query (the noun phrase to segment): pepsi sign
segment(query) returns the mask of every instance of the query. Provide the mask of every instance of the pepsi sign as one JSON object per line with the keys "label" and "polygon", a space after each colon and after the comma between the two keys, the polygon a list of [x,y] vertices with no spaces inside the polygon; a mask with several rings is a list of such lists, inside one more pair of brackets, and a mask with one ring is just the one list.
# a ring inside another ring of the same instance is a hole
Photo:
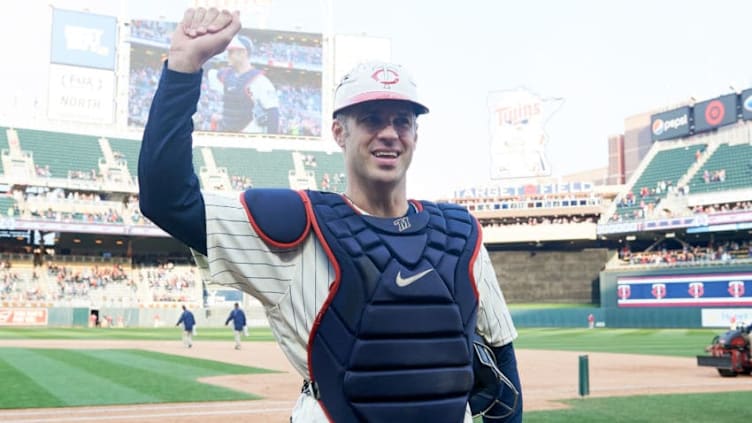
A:
{"label": "pepsi sign", "polygon": [[653,141],[665,140],[687,136],[690,134],[690,108],[686,106],[680,108],[657,114],[651,116],[651,133]]}
{"label": "pepsi sign", "polygon": [[705,101],[698,103],[694,106],[694,128],[695,132],[699,132],[708,131],[726,125],[731,124],[737,121],[737,94],[729,94],[714,99]]}

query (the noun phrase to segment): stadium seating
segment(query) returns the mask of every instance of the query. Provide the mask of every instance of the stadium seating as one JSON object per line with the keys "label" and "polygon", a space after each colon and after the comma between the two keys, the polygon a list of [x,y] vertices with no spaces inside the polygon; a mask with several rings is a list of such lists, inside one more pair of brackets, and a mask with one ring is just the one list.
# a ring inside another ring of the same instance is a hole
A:
{"label": "stadium seating", "polygon": [[[227,168],[228,175],[250,177],[254,186],[274,188],[283,188],[288,187],[288,173],[294,166],[290,151],[275,150],[266,152],[244,148],[220,147],[212,147],[211,149],[217,166]],[[194,153],[194,160],[197,155]]]}
{"label": "stadium seating", "polygon": [[138,157],[141,143],[133,139],[110,138],[108,140],[113,151],[122,154],[123,158],[127,163],[128,169],[131,175],[137,175],[137,171]]}
{"label": "stadium seating", "polygon": [[6,195],[0,195],[0,216],[6,216],[10,217],[12,213],[8,211],[15,206],[16,202],[14,198],[10,196]]}
{"label": "stadium seating", "polygon": [[6,132],[9,128],[4,127],[0,127],[0,151],[8,150],[9,149],[7,132]]}
{"label": "stadium seating", "polygon": [[[315,152],[307,151],[302,153],[312,158],[312,162],[305,166],[306,169],[314,172],[318,187],[320,189],[336,192],[344,191],[345,187],[344,169],[344,165],[342,153],[338,153]],[[323,186],[322,182],[326,174],[328,178],[328,187]],[[310,164],[315,162],[315,166]]]}
{"label": "stadium seating", "polygon": [[[752,188],[752,145],[747,143],[734,145],[721,144],[714,153],[704,164],[692,178],[689,184],[691,194],[715,191],[726,191],[745,188]],[[721,170],[725,170],[725,180],[705,182],[704,178],[705,170],[710,174]]]}
{"label": "stadium seating", "polygon": [[52,306],[101,307],[132,307],[187,303],[200,303],[202,299],[201,282],[195,267],[184,265],[174,265],[169,264],[140,266],[135,268],[119,259],[104,260],[100,258],[80,256],[61,256],[48,260],[44,266],[34,267],[31,263],[31,255],[25,255],[6,260],[12,255],[1,254],[2,266],[0,266],[0,303],[12,303],[19,307],[32,302],[43,302]]}
{"label": "stadium seating", "polygon": [[71,173],[80,172],[88,174],[98,169],[99,161],[102,155],[98,142],[98,137],[84,135],[28,129],[17,129],[22,150],[31,152],[36,165],[42,167],[49,166],[51,177],[62,178],[68,178]]}
{"label": "stadium seating", "polygon": [[[692,148],[681,146],[660,151],[656,153],[630,188],[635,200],[633,205],[620,206],[616,208],[616,214],[623,220],[630,220],[641,219],[646,217],[642,211],[643,205],[649,208],[654,206],[669,193],[667,189],[659,190],[655,189],[663,182],[666,187],[676,188],[680,179],[685,175],[696,160],[695,156],[697,149],[704,149],[707,145],[699,144]],[[646,190],[649,195],[641,195],[641,190]]]}
{"label": "stadium seating", "polygon": [[[634,184],[632,190],[635,195],[639,194],[639,190],[643,187],[650,189],[654,189],[660,181],[664,181],[672,184],[675,188],[679,179],[684,175],[695,160],[695,148],[678,147],[673,149],[665,150],[658,152],[651,161]],[[664,191],[656,194],[658,198],[664,198],[668,192]],[[696,147],[699,148],[705,148],[704,144]]]}

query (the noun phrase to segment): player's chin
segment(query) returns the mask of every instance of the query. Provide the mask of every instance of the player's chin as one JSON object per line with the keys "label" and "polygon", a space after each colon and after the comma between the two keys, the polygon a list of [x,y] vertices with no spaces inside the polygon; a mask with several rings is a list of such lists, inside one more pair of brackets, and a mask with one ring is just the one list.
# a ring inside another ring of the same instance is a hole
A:
{"label": "player's chin", "polygon": [[384,167],[378,169],[371,173],[371,179],[375,182],[383,184],[396,184],[402,182],[405,178],[406,173],[406,169],[394,167],[388,168],[382,168]]}

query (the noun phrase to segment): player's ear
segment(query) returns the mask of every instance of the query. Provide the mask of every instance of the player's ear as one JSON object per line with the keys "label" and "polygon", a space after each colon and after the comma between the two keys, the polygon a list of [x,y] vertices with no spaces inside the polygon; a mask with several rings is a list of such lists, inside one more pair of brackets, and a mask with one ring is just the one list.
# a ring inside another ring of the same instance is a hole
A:
{"label": "player's ear", "polygon": [[332,120],[332,134],[335,141],[344,151],[345,145],[345,141],[347,133],[347,130],[344,123],[342,118],[338,117]]}

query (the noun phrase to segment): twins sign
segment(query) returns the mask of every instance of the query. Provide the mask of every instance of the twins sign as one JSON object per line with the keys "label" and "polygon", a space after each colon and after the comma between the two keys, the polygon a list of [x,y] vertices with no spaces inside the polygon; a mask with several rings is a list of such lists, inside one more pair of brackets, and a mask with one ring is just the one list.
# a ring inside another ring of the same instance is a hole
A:
{"label": "twins sign", "polygon": [[752,290],[752,273],[714,273],[710,274],[664,275],[654,275],[635,277],[622,277],[617,279],[616,294],[616,299],[618,307],[697,307],[720,306],[752,306]]}

